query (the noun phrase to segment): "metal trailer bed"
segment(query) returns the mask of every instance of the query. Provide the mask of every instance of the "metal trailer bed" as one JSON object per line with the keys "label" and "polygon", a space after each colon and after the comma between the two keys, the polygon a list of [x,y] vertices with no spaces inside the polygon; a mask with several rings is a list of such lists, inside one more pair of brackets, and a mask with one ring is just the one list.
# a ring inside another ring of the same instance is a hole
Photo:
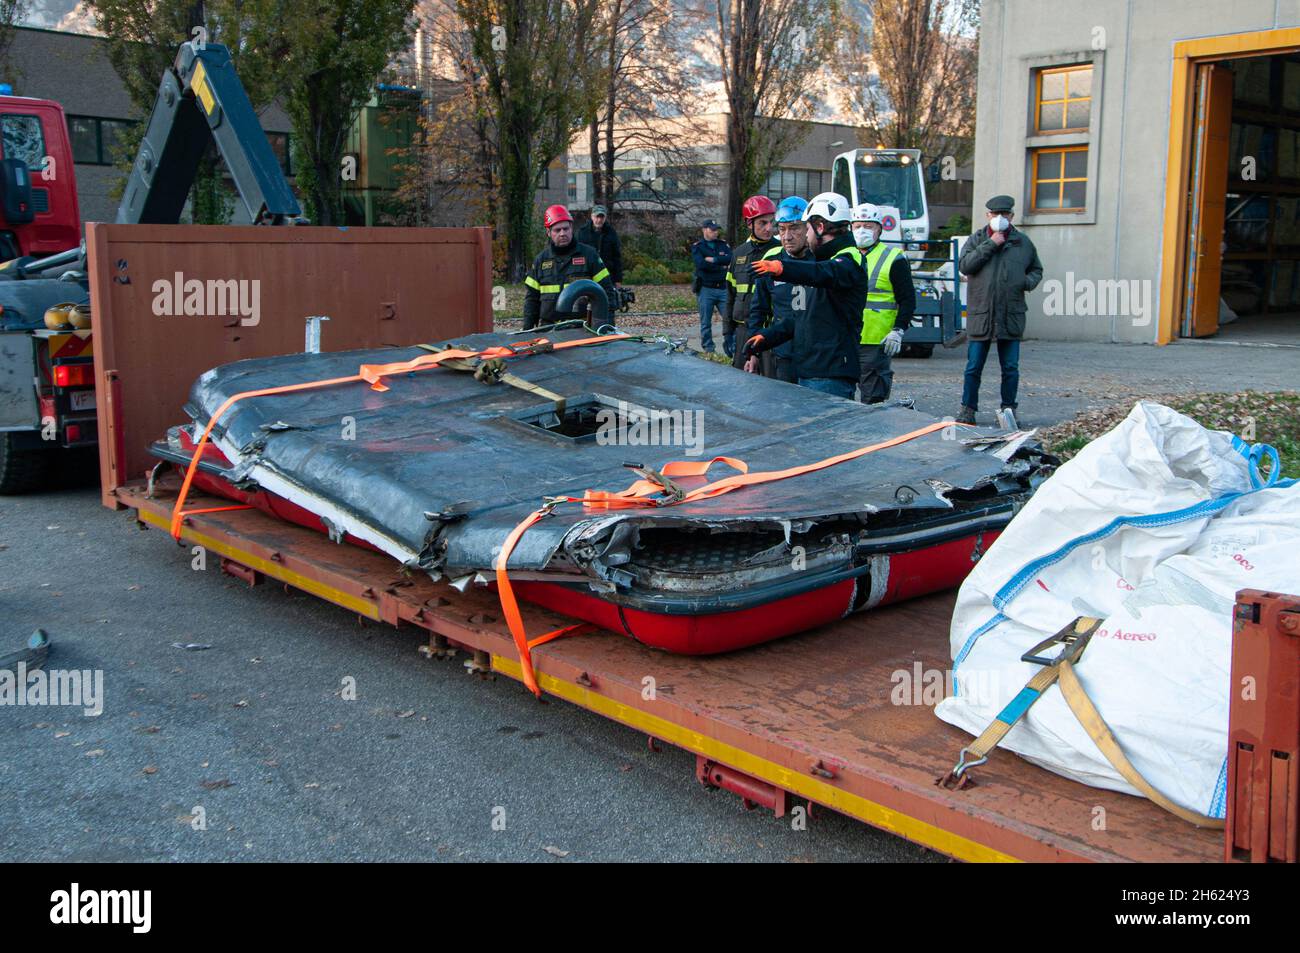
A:
{"label": "metal trailer bed", "polygon": [[[1191,827],[1143,799],[1082,786],[1002,751],[978,770],[978,784],[953,793],[934,784],[970,737],[934,717],[931,704],[892,704],[899,673],[948,671],[947,634],[953,596],[950,592],[852,616],[836,624],[752,649],[704,659],[675,656],[639,645],[621,633],[599,632],[551,642],[533,652],[542,691],[697,755],[697,778],[783,815],[800,802],[822,805],[959,859],[978,861],[1214,861],[1223,857],[1223,834]],[[427,629],[433,656],[467,653],[472,669],[520,678],[517,654],[493,591],[472,587],[465,593],[423,577],[405,576],[391,559],[276,520],[252,509],[187,516],[182,541],[220,555],[223,570],[253,585],[273,579],[327,600],[370,620]],[[143,484],[122,485],[114,493],[142,525],[166,532],[179,480],[169,474],[149,497]],[[524,616],[536,634],[568,621],[531,606]],[[227,501],[197,495],[193,507],[221,506]]]}

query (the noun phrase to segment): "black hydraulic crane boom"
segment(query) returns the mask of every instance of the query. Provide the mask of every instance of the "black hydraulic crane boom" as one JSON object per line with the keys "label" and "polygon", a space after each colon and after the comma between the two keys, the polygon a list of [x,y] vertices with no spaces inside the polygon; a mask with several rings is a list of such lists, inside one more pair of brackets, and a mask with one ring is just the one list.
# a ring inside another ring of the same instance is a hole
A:
{"label": "black hydraulic crane boom", "polygon": [[301,211],[234,68],[227,48],[221,44],[188,42],[182,44],[172,67],[166,72],[117,213],[117,223],[177,223],[193,182],[207,143],[215,142],[249,216],[254,224],[291,224]]}

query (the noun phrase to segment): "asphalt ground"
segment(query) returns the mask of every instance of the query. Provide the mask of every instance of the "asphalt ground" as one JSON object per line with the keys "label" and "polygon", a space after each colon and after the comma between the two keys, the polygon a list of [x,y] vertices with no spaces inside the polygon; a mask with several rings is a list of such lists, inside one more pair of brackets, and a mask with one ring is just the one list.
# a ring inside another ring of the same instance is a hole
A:
{"label": "asphalt ground", "polygon": [[[103,670],[103,712],[87,717],[80,708],[0,706],[0,861],[761,861],[908,861],[944,859],[838,814],[818,809],[802,831],[762,810],[745,811],[737,797],[696,784],[693,756],[667,746],[652,754],[643,735],[558,700],[540,704],[513,680],[486,681],[466,673],[460,661],[434,662],[418,654],[419,632],[372,624],[315,597],[268,584],[251,590],[220,572],[214,557],[203,572],[191,568],[192,554],[156,530],[139,531],[131,515],[103,509],[96,488],[0,498],[0,655],[18,648],[33,628],[44,628],[53,640],[47,668]],[[344,678],[355,678],[356,700],[344,700]]]}
{"label": "asphalt ground", "polygon": [[[129,514],[104,510],[93,484],[0,500],[0,654],[16,649],[34,628],[44,628],[53,642],[48,668],[103,671],[103,713],[90,718],[78,708],[0,706],[0,860],[198,861],[202,860],[835,861],[942,860],[912,844],[822,809],[803,830],[694,782],[692,756],[672,748],[652,754],[642,735],[560,701],[540,705],[511,680],[482,681],[454,662],[429,661],[417,653],[421,635],[370,623],[306,594],[267,585],[250,590],[209,564],[204,572],[191,568],[191,555],[157,531],[140,532]],[[1155,393],[1294,388],[1300,377],[1300,350],[1186,343],[1164,347],[1026,341],[1022,355],[1022,423],[1049,425],[1087,408]],[[912,396],[927,413],[955,414],[964,352],[938,349],[932,359],[896,361],[895,397]],[[998,375],[991,365],[985,376],[986,402]],[[356,680],[356,700],[344,698],[346,677]]]}

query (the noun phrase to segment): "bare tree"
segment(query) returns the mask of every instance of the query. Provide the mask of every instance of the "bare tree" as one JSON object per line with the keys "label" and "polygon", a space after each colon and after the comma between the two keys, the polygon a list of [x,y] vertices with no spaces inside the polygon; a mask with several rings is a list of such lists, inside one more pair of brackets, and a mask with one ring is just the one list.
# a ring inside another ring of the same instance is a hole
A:
{"label": "bare tree", "polygon": [[456,0],[426,0],[416,8],[418,30],[413,62],[406,66],[400,80],[421,90],[423,102],[418,130],[398,169],[402,182],[397,195],[408,207],[411,225],[453,225],[472,224],[498,226],[501,178],[497,127],[484,76],[477,66],[471,36],[457,10]]}
{"label": "bare tree", "polygon": [[839,12],[838,0],[714,0],[716,19],[716,43],[728,107],[727,144],[729,159],[726,212],[733,238],[738,227],[740,207],[745,196],[757,192],[771,170],[808,134],[806,122],[814,115],[817,104],[812,94],[815,85],[809,81],[818,70],[833,66],[833,28]]}
{"label": "bare tree", "polygon": [[[696,35],[685,11],[655,0],[607,0],[597,11],[587,69],[589,88],[601,92],[592,98],[586,138],[592,178],[593,203],[613,208],[629,190],[650,194],[650,200],[663,209],[682,209],[681,189],[699,186],[708,175],[699,159],[699,144],[704,134],[704,123],[694,115],[698,81],[689,71],[689,41]],[[631,159],[638,173],[620,177],[615,171]],[[663,173],[671,171],[671,184],[665,183]]]}
{"label": "bare tree", "polygon": [[919,148],[926,163],[948,154],[964,163],[969,157],[974,134],[980,0],[863,0],[869,16],[857,21],[842,16],[842,60],[846,65],[853,80],[843,86],[845,107],[859,115],[864,123],[877,131],[882,143],[891,148]]}
{"label": "bare tree", "polygon": [[571,139],[590,114],[590,94],[581,64],[586,60],[593,18],[599,0],[455,0],[455,11],[468,38],[469,66],[466,78],[474,80],[475,100],[495,137],[495,155],[500,177],[498,224],[505,235],[507,276],[514,281],[523,277],[529,249],[534,242],[534,200],[549,165],[566,150]]}

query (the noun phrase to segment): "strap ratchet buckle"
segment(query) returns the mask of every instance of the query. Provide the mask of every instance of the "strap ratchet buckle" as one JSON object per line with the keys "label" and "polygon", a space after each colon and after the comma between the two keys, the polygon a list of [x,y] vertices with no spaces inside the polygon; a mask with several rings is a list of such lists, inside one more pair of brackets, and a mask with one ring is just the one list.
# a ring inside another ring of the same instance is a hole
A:
{"label": "strap ratchet buckle", "polygon": [[680,502],[686,496],[687,490],[669,478],[644,464],[632,462],[624,462],[622,466],[631,470],[643,478],[660,486],[669,496],[668,500],[660,501],[661,506]]}
{"label": "strap ratchet buckle", "polygon": [[[1045,666],[1055,665],[1066,659],[1073,664],[1079,659],[1091,638],[1099,626],[1100,620],[1089,617],[1079,617],[1066,625],[1056,633],[1040,642],[1022,654],[1021,661]],[[1063,647],[1055,657],[1047,657],[1041,653],[1058,644]]]}

